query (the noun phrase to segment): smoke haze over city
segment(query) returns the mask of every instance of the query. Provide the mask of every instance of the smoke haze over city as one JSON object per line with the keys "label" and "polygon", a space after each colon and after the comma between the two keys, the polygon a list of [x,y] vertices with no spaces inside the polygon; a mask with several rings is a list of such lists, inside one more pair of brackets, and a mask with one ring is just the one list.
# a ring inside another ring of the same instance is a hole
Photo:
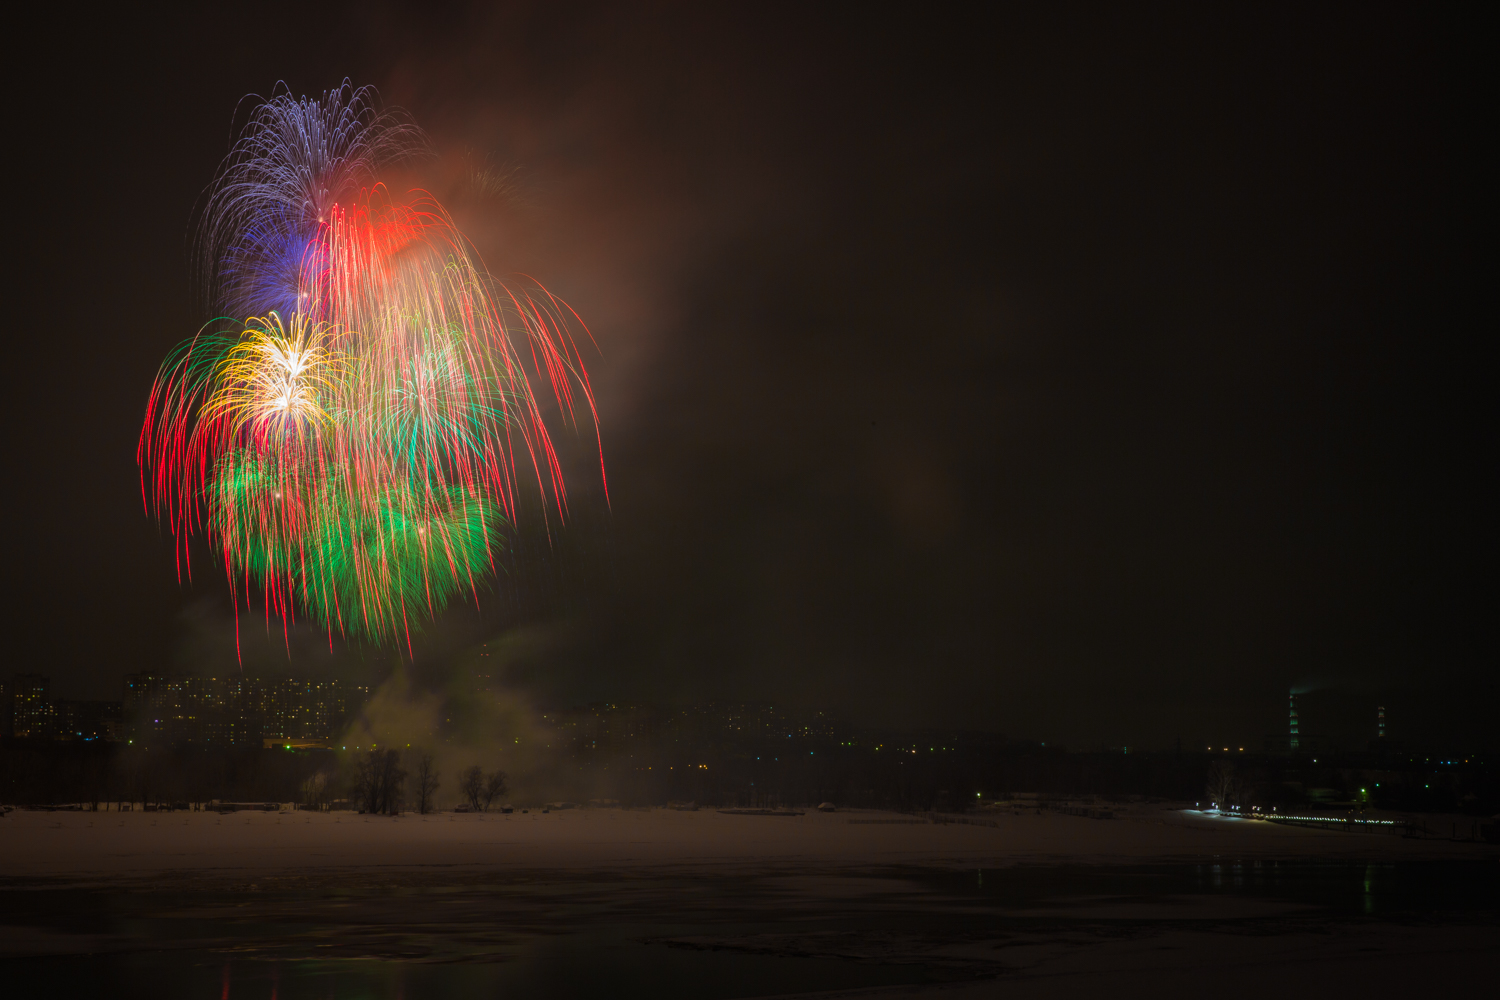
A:
{"label": "smoke haze over city", "polygon": [[[21,102],[28,239],[12,351],[13,468],[10,625],[14,661],[71,698],[118,698],[124,675],[146,671],[340,678],[377,688],[397,672],[419,691],[445,691],[488,649],[507,688],[538,710],[610,700],[675,707],[716,699],[780,700],[877,725],[983,730],[1083,747],[1256,739],[1279,730],[1285,691],[1311,676],[1361,702],[1385,701],[1410,738],[1493,745],[1494,679],[1483,639],[1487,599],[1470,581],[1489,543],[1476,501],[1480,436],[1471,259],[1463,253],[1472,129],[1463,127],[1464,61],[1448,59],[1452,25],[1413,11],[1363,19],[1162,13],[1072,30],[1063,15],[1016,9],[961,28],[802,12],[789,32],[785,12],[524,6],[428,11],[331,7],[296,13],[297,31],[273,30],[277,17],[128,18],[81,39],[27,80],[48,102]],[[442,197],[496,275],[533,274],[588,322],[609,486],[607,503],[583,432],[562,442],[573,489],[567,525],[523,529],[477,609],[459,602],[400,654],[242,610],[238,630],[211,551],[179,579],[171,541],[142,509],[134,440],[156,363],[199,324],[187,239],[196,203],[233,137],[246,93],[320,93],[348,77],[420,121],[436,152],[401,177]]]}
{"label": "smoke haze over city", "polygon": [[846,5],[337,1],[325,4],[53,6],[8,17],[6,148],[13,173],[6,309],[5,657],[0,672],[0,995],[163,1000],[453,997],[872,998],[1483,996],[1500,950],[1500,684],[1493,664],[1487,315],[1486,24],[1466,7],[1382,3]]}

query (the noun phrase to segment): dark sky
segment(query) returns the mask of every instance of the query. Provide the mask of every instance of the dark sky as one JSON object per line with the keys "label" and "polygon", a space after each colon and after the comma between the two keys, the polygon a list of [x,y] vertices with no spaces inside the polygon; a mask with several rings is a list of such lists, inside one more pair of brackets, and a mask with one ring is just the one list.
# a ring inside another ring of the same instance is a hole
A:
{"label": "dark sky", "polygon": [[[178,583],[171,542],[142,511],[133,449],[152,375],[167,350],[207,319],[191,288],[187,238],[196,201],[228,147],[242,96],[370,83],[428,130],[438,155],[412,178],[437,192],[464,162],[511,172],[510,192],[450,205],[496,275],[526,271],[574,305],[591,326],[612,506],[577,447],[573,523],[549,547],[535,531],[518,538],[507,575],[480,608],[446,615],[417,646],[428,677],[463,664],[479,642],[503,651],[511,681],[543,701],[743,697],[827,705],[851,720],[985,728],[1078,746],[1253,741],[1278,726],[1289,684],[1388,701],[1393,731],[1495,744],[1490,518],[1481,512],[1481,468],[1493,459],[1481,380],[1474,152],[1489,116],[1466,111],[1479,78],[1466,24],[1402,6],[1204,12],[1190,5],[1131,15],[1041,4],[969,21],[934,7],[838,17],[787,7],[540,5],[228,9],[186,20],[133,13],[115,24],[43,25],[8,102],[19,281],[10,287],[9,666],[50,672],[59,695],[117,697],[122,674],[148,668],[219,670],[235,661],[227,590],[206,557],[191,584]],[[246,669],[381,678],[391,655],[340,648],[332,658],[315,632],[273,639],[247,617]]]}

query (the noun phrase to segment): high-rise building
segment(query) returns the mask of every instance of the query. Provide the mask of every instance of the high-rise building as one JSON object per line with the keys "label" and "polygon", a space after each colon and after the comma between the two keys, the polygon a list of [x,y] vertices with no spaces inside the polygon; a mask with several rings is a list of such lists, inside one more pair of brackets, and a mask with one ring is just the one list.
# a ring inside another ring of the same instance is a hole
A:
{"label": "high-rise building", "polygon": [[130,741],[144,744],[171,743],[196,741],[199,736],[195,707],[182,678],[169,675],[143,673],[126,676],[122,705],[127,723]]}
{"label": "high-rise building", "polygon": [[9,689],[9,699],[11,711],[11,734],[19,739],[40,739],[48,737],[48,700],[49,678],[39,674],[18,674],[13,677]]}
{"label": "high-rise building", "polygon": [[1289,694],[1289,743],[1290,749],[1295,750],[1299,748],[1299,729],[1297,705],[1295,691]]}
{"label": "high-rise building", "polygon": [[210,745],[230,745],[258,742],[258,733],[251,733],[244,717],[243,693],[244,681],[237,678],[207,678],[152,674],[135,674],[126,678],[124,708],[131,740],[150,745],[154,743],[198,743]]}
{"label": "high-rise building", "polygon": [[1384,706],[1378,706],[1377,709],[1378,738],[1383,739],[1386,735],[1385,712]]}
{"label": "high-rise building", "polygon": [[369,689],[337,682],[255,678],[205,678],[137,673],[126,678],[125,713],[131,740],[146,744],[198,743],[212,745],[266,745],[279,741],[313,742],[333,739],[343,727],[351,710],[367,696]]}
{"label": "high-rise building", "polygon": [[51,738],[69,741],[73,740],[113,742],[122,739],[122,706],[120,702],[93,700],[61,700],[52,703],[50,717]]}

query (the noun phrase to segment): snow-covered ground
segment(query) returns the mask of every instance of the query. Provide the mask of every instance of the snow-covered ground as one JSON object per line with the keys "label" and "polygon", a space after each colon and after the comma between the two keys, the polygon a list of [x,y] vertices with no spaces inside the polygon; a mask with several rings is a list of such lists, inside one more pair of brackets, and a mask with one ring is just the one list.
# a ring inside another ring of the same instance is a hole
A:
{"label": "snow-covered ground", "polygon": [[404,815],[393,818],[341,813],[118,813],[36,812],[17,810],[0,820],[0,876],[64,876],[182,870],[461,866],[588,870],[637,867],[876,866],[904,864],[992,867],[1040,863],[1102,864],[1147,861],[1322,857],[1356,860],[1495,856],[1492,844],[1406,840],[1389,834],[1337,832],[1231,819],[1190,811],[1139,807],[1121,818],[1103,820],[1052,813],[987,813],[980,824],[912,822],[913,817],[873,811],[810,812],[796,817],[727,815],[713,811],[582,809],[545,813]]}

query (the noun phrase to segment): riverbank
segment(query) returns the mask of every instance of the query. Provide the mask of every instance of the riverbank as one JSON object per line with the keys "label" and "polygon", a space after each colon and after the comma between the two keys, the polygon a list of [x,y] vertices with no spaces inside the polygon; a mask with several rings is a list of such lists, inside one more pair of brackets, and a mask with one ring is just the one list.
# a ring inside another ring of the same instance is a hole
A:
{"label": "riverbank", "polygon": [[1102,865],[1148,861],[1193,862],[1217,858],[1366,860],[1479,859],[1500,857],[1500,848],[1483,842],[1408,839],[1389,833],[1321,829],[1224,818],[1188,810],[1142,808],[1107,820],[1047,812],[1007,813],[959,822],[931,822],[905,815],[872,811],[809,812],[796,817],[733,815],[712,811],[577,809],[544,813],[365,816],[352,813],[264,812],[12,812],[0,821],[0,876],[109,876],[169,871],[304,870],[329,868],[531,868],[562,870],[744,866],[791,863],[838,868],[912,864],[994,868],[1040,864]]}

